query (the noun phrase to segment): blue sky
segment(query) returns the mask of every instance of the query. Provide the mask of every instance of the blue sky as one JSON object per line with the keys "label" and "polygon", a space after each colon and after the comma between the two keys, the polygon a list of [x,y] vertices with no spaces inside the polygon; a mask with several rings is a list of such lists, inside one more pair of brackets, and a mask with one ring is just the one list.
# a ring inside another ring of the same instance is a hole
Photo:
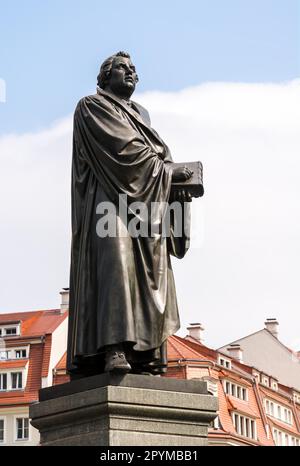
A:
{"label": "blue sky", "polygon": [[184,2],[177,0],[154,0],[150,2],[135,0],[109,2],[100,0],[25,0],[0,0],[0,78],[5,79],[7,90],[7,100],[5,104],[0,103],[0,134],[37,131],[71,112],[79,98],[94,91],[96,75],[101,61],[116,50],[126,50],[131,53],[140,75],[139,91],[151,90],[174,91],[209,81],[260,82],[280,82],[299,77],[299,0],[188,0]]}
{"label": "blue sky", "polygon": [[[300,253],[300,186],[299,182],[300,162],[300,70],[299,45],[300,31],[299,0],[150,0],[113,0],[0,0],[0,157],[1,165],[0,202],[1,235],[0,248],[0,312],[53,308],[58,306],[60,287],[68,286],[70,256],[70,188],[72,129],[72,114],[77,102],[82,96],[93,93],[100,64],[109,55],[120,50],[130,51],[140,78],[137,100],[150,111],[153,125],[169,146],[175,161],[201,160],[204,166],[205,196],[192,202],[193,215],[192,226],[205,239],[198,248],[192,240],[190,251],[184,261],[173,262],[183,335],[185,324],[201,320],[207,330],[207,343],[215,347],[262,328],[265,317],[278,317],[283,341],[295,349],[299,349],[300,304],[299,275]],[[1,78],[6,82],[7,100],[1,103]]]}

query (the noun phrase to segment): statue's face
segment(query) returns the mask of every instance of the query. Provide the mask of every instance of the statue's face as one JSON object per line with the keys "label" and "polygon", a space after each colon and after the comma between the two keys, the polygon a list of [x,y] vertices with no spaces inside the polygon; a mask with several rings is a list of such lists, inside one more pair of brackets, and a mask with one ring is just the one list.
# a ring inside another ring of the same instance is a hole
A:
{"label": "statue's face", "polygon": [[123,94],[129,96],[134,92],[136,85],[136,80],[137,76],[136,71],[134,66],[129,58],[121,57],[116,57],[112,63],[111,74],[108,84],[108,86],[111,90],[117,94]]}

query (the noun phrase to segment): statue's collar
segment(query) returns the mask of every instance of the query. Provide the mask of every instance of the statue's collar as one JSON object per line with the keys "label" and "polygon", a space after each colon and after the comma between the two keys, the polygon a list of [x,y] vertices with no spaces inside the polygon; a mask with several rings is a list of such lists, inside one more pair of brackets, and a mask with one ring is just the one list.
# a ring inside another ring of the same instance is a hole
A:
{"label": "statue's collar", "polygon": [[138,109],[138,105],[133,101],[126,101],[117,97],[117,96],[107,92],[101,88],[97,88],[97,94],[102,95],[115,103],[119,105],[126,111],[134,118],[140,122],[142,124],[148,127],[149,127],[146,122],[142,119],[141,115],[132,107],[132,103]]}

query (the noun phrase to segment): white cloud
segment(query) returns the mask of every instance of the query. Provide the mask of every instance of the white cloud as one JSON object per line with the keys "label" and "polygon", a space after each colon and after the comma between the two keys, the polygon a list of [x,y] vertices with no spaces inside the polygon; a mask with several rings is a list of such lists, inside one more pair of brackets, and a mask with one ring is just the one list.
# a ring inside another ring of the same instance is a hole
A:
{"label": "white cloud", "polygon": [[[273,84],[210,83],[175,93],[148,92],[134,97],[150,111],[153,125],[169,145],[176,161],[200,160],[204,163],[205,198],[193,201],[193,214],[203,221],[204,241],[200,249],[193,247],[183,261],[173,261],[183,328],[188,322],[201,321],[207,329],[207,344],[219,346],[261,328],[266,317],[278,317],[283,341],[292,346],[298,341],[300,294],[298,282],[300,263],[300,210],[299,201],[300,145],[299,141],[300,119],[300,80],[287,83]],[[35,134],[11,135],[0,138],[2,174],[0,193],[2,200],[0,211],[2,221],[1,266],[1,289],[0,312],[54,306],[58,304],[58,289],[68,284],[70,222],[71,116],[42,132]]]}
{"label": "white cloud", "polygon": [[6,101],[6,84],[4,80],[0,78],[0,103],[5,103]]}

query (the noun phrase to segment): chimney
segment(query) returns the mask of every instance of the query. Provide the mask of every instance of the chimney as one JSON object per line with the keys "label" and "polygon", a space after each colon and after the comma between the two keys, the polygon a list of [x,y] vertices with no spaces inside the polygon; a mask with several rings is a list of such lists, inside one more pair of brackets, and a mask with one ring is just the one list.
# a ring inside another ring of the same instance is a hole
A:
{"label": "chimney", "polygon": [[60,291],[61,299],[61,303],[60,307],[61,309],[61,313],[63,313],[69,309],[69,288],[62,288],[62,291]]}
{"label": "chimney", "polygon": [[243,351],[240,345],[238,344],[231,344],[228,348],[227,346],[227,351],[230,357],[231,357],[237,360],[242,363],[243,361]]}
{"label": "chimney", "polygon": [[204,327],[199,323],[191,323],[189,327],[187,327],[189,334],[188,336],[193,338],[197,340],[201,343],[204,341],[203,337]]}
{"label": "chimney", "polygon": [[276,318],[267,318],[265,322],[265,328],[276,338],[278,338],[278,328],[279,324]]}

